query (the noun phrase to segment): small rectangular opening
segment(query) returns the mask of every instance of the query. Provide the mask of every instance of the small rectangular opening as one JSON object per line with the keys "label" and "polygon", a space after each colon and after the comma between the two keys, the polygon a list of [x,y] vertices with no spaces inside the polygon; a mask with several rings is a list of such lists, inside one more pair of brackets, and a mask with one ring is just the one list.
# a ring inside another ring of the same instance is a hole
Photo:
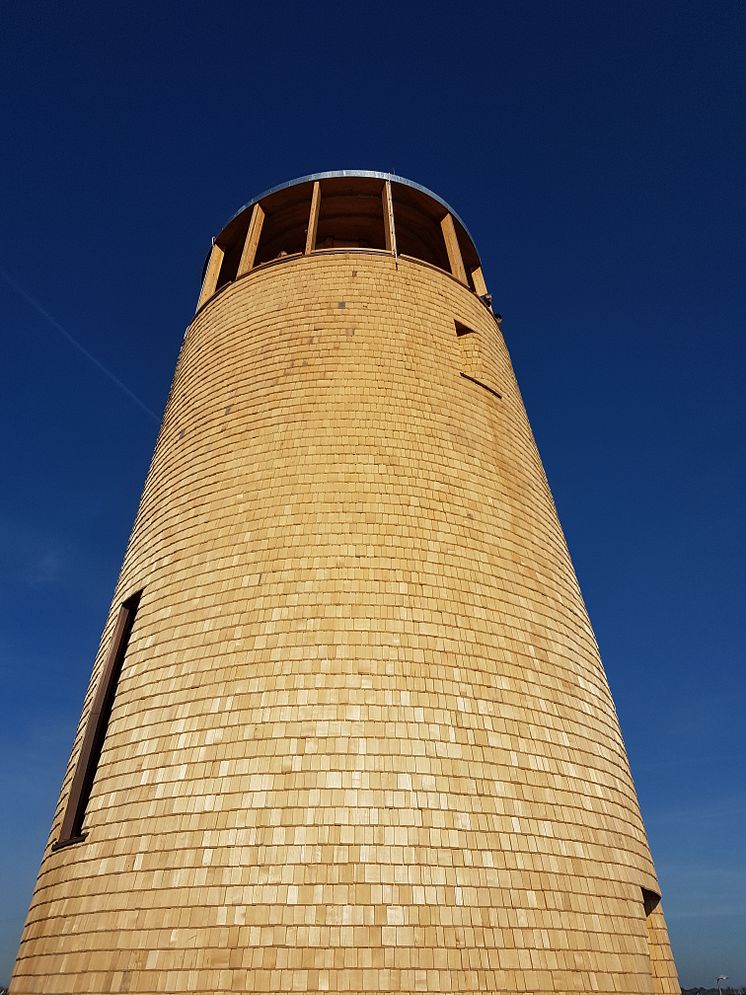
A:
{"label": "small rectangular opening", "polygon": [[141,595],[141,590],[126,600],[120,607],[111,642],[98,683],[87,722],[66,806],[59,838],[51,849],[56,850],[86,839],[82,829],[88,802],[101,755],[117,687]]}
{"label": "small rectangular opening", "polygon": [[646,917],[650,916],[660,902],[660,895],[659,895],[642,887],[642,898]]}
{"label": "small rectangular opening", "polygon": [[475,330],[465,325],[457,320],[454,321],[457,338],[458,337],[471,334],[478,334]]}

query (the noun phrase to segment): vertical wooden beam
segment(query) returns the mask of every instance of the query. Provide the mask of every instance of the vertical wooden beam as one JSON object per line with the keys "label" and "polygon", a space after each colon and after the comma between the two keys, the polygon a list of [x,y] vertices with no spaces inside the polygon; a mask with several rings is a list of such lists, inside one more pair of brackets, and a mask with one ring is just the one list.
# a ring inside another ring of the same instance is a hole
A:
{"label": "vertical wooden beam", "polygon": [[392,193],[391,183],[388,179],[384,184],[382,195],[385,235],[385,243],[386,249],[392,253],[396,258],[397,250]]}
{"label": "vertical wooden beam", "polygon": [[237,278],[250,271],[253,267],[264,221],[265,213],[259,203],[256,203],[253,208],[249,225],[246,236],[238,269]]}
{"label": "vertical wooden beam", "polygon": [[320,181],[314,181],[311,204],[305,249],[305,254],[309,254],[315,250],[320,207]]}
{"label": "vertical wooden beam", "polygon": [[481,267],[477,267],[471,271],[471,275],[475,291],[478,296],[482,297],[488,294],[488,291]]}
{"label": "vertical wooden beam", "polygon": [[461,282],[468,285],[466,272],[458,241],[453,218],[448,212],[441,222],[441,226],[444,237],[447,252],[451,271],[454,276]]}
{"label": "vertical wooden beam", "polygon": [[216,287],[224,255],[224,250],[216,243],[214,243],[210,255],[197,305],[198,310],[215,292]]}

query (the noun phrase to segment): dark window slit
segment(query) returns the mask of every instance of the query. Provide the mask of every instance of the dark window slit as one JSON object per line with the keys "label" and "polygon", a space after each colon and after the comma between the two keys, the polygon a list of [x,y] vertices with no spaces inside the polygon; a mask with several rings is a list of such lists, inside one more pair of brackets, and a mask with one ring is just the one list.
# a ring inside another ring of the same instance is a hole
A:
{"label": "dark window slit", "polygon": [[479,386],[498,399],[502,399],[502,395],[497,391],[480,380],[469,375],[461,371],[460,376],[465,379]]}
{"label": "dark window slit", "polygon": [[111,642],[98,683],[87,722],[67,801],[59,838],[51,849],[58,850],[83,841],[86,837],[82,830],[88,802],[101,755],[119,678],[142,591],[123,602],[120,608]]}

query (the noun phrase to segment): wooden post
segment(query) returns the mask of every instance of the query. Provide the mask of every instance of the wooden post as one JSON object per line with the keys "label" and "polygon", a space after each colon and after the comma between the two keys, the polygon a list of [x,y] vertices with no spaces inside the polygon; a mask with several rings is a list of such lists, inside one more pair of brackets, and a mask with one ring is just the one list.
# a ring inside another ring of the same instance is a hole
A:
{"label": "wooden post", "polygon": [[382,195],[385,235],[385,243],[386,249],[392,253],[396,258],[397,250],[391,182],[386,180],[383,187]]}
{"label": "wooden post", "polygon": [[488,294],[488,292],[481,267],[477,267],[471,271],[471,275],[475,291],[478,296],[482,297]]}
{"label": "wooden post", "polygon": [[311,204],[305,249],[305,254],[310,254],[315,249],[320,207],[320,181],[315,181],[313,187],[312,199]]}
{"label": "wooden post", "polygon": [[250,271],[253,267],[264,221],[265,213],[259,203],[256,203],[253,208],[249,225],[246,236],[238,269],[237,278]]}
{"label": "wooden post", "polygon": [[452,274],[461,282],[468,285],[467,276],[460,249],[453,219],[449,212],[441,221],[441,226],[444,238],[450,266]]}
{"label": "wooden post", "polygon": [[224,255],[224,250],[216,243],[214,243],[210,255],[197,305],[198,310],[215,292],[217,283]]}

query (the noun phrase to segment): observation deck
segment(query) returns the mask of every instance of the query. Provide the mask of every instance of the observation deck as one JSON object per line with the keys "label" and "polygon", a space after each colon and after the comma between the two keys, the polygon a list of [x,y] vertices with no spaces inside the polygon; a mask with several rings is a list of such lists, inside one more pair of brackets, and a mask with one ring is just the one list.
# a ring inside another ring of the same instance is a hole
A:
{"label": "observation deck", "polygon": [[488,307],[490,302],[477,250],[465,224],[445,201],[423,186],[395,174],[358,170],[342,170],[306,175],[267,190],[243,206],[218,233],[205,263],[202,286],[197,306],[198,310],[225,286],[259,268],[291,258],[325,252],[353,251],[390,254],[396,259],[418,260],[449,274],[481,298]]}

